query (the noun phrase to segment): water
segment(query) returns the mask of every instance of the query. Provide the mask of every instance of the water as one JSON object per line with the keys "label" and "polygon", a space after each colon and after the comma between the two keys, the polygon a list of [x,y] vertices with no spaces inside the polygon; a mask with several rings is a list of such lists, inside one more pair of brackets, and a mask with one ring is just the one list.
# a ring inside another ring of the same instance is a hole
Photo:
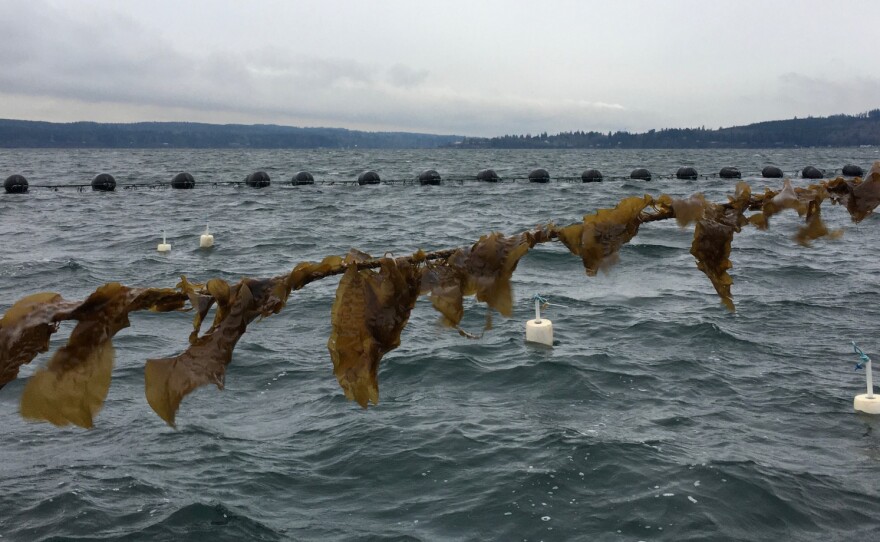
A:
{"label": "water", "polygon": [[[190,328],[190,315],[137,313],[115,339],[117,368],[105,406],[91,431],[24,422],[17,413],[22,384],[47,357],[41,356],[0,393],[0,533],[4,540],[780,540],[847,540],[876,537],[880,529],[880,419],[852,412],[852,396],[864,392],[864,374],[853,370],[852,338],[873,355],[880,309],[877,217],[853,225],[844,210],[827,205],[823,215],[831,228],[846,228],[844,238],[801,249],[791,239],[799,220],[790,213],[773,218],[771,231],[744,230],[733,242],[735,314],[727,313],[688,252],[692,234],[670,223],[646,224],[609,275],[587,278],[578,259],[556,244],[538,246],[521,261],[513,280],[518,301],[514,314],[477,342],[440,327],[428,300],[419,300],[398,349],[384,357],[380,370],[380,405],[365,411],[345,400],[334,378],[326,346],[336,278],[314,283],[293,295],[285,311],[252,326],[237,347],[224,392],[204,387],[185,399],[174,431],[151,412],[143,395],[143,362],[182,351]],[[196,280],[278,275],[301,261],[356,249],[397,255],[469,244],[488,231],[514,233],[547,221],[566,224],[628,195],[702,192],[721,202],[734,186],[723,180],[633,182],[415,186],[278,186],[301,168],[321,178],[351,179],[367,168],[387,178],[409,178],[430,167],[445,175],[471,175],[485,167],[520,177],[536,166],[571,177],[590,166],[618,176],[640,165],[666,175],[687,164],[709,174],[728,164],[754,175],[769,162],[793,172],[808,164],[835,170],[850,162],[869,168],[878,148],[754,151],[0,151],[0,172],[25,174],[32,184],[87,182],[99,171],[112,172],[120,183],[165,181],[185,169],[199,182],[239,180],[257,168],[268,171],[276,184],[265,190],[225,187],[104,193],[35,190],[25,196],[0,194],[0,312],[26,294],[50,289],[74,300],[115,279],[130,285],[174,286],[182,273]],[[550,297],[557,344],[553,350],[523,343],[523,323],[533,315],[532,293]],[[485,309],[468,301],[464,327],[479,330]],[[217,240],[213,251],[198,250],[198,237],[209,219]],[[164,228],[174,249],[167,257],[154,250]],[[66,322],[51,344],[61,346],[73,326]],[[778,182],[749,178],[755,189]]]}

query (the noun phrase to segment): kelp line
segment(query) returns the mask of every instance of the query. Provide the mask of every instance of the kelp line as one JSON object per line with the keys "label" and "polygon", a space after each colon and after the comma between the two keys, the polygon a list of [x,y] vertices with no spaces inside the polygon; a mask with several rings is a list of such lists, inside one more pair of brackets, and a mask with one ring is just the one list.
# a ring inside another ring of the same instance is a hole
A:
{"label": "kelp line", "polygon": [[[400,337],[418,297],[426,294],[445,324],[472,338],[461,326],[464,296],[473,296],[488,306],[486,328],[491,327],[491,310],[510,317],[514,305],[510,280],[520,260],[534,245],[559,240],[581,260],[589,277],[616,264],[620,248],[637,234],[642,224],[674,218],[682,228],[694,223],[694,239],[690,251],[727,308],[734,311],[730,257],[733,235],[748,225],[767,230],[773,215],[792,208],[805,220],[794,237],[802,246],[822,237],[838,237],[842,232],[828,230],[821,218],[821,204],[827,200],[845,207],[857,224],[880,204],[880,162],[876,162],[865,178],[829,180],[795,189],[787,179],[781,189],[752,195],[750,185],[741,181],[727,203],[711,203],[701,193],[682,200],[666,195],[623,198],[615,207],[585,215],[581,222],[562,227],[549,224],[509,237],[497,232],[485,235],[469,247],[426,253],[420,250],[410,256],[375,258],[353,249],[347,256],[329,256],[318,262],[301,262],[288,274],[265,279],[245,278],[235,285],[216,278],[199,285],[182,277],[176,288],[133,288],[117,283],[104,284],[83,301],[69,301],[52,292],[32,294],[16,302],[0,320],[0,389],[18,376],[19,367],[48,349],[50,339],[62,320],[78,321],[66,345],[56,350],[49,362],[29,379],[21,396],[21,414],[29,419],[90,428],[109,390],[114,356],[112,338],[129,324],[128,313],[143,310],[162,312],[192,310],[195,318],[187,349],[173,357],[145,361],[145,393],[150,407],[172,427],[182,398],[201,385],[214,384],[222,390],[235,345],[253,321],[282,311],[292,292],[316,280],[342,274],[331,311],[332,327],[328,347],[335,375],[346,397],[365,407],[378,403],[378,365],[383,356],[400,345]],[[217,307],[211,327],[201,334],[203,321],[213,306]]]}

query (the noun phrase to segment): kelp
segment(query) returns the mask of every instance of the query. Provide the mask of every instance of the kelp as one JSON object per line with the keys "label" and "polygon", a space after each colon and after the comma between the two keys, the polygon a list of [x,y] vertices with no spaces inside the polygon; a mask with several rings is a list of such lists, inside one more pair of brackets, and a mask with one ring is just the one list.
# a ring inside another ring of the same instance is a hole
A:
{"label": "kelp", "polygon": [[[332,325],[328,348],[336,377],[346,396],[364,406],[378,401],[378,367],[382,357],[400,344],[400,336],[419,295],[427,295],[445,323],[470,336],[459,327],[463,317],[463,297],[474,296],[494,311],[510,316],[513,305],[511,277],[519,261],[535,244],[558,240],[580,257],[589,276],[614,264],[621,246],[632,239],[644,223],[675,218],[681,226],[696,223],[691,251],[699,268],[708,276],[725,306],[732,310],[730,258],[733,235],[748,223],[767,228],[770,217],[786,209],[794,209],[806,218],[795,239],[804,246],[819,238],[840,236],[822,223],[821,204],[828,199],[847,208],[854,223],[865,219],[880,202],[880,161],[864,179],[824,181],[806,188],[793,188],[789,182],[780,190],[752,196],[748,184],[738,183],[735,195],[723,204],[708,203],[701,194],[678,200],[666,195],[625,198],[614,209],[602,209],[567,227],[545,226],[510,237],[495,233],[481,237],[473,246],[426,253],[420,250],[408,257],[375,259],[359,251],[296,265],[290,273],[267,279],[243,279],[235,286],[216,278],[199,284],[182,277],[177,289],[131,288],[115,283],[105,284],[83,301],[69,301],[54,293],[33,294],[16,302],[0,320],[0,388],[16,377],[21,366],[49,348],[49,340],[62,320],[78,320],[66,346],[58,349],[47,364],[29,380],[22,395],[21,414],[31,418],[90,427],[107,394],[113,363],[113,335],[129,325],[128,314],[134,310],[178,311],[188,304],[195,313],[187,350],[170,358],[146,360],[144,393],[155,412],[173,427],[182,398],[201,385],[214,384],[222,389],[235,346],[253,321],[283,310],[291,293],[314,281],[342,274],[331,314]],[[198,335],[212,307],[216,308],[210,329]],[[743,214],[755,210],[748,221]]]}
{"label": "kelp", "polygon": [[366,408],[369,402],[378,403],[378,365],[383,355],[399,346],[400,337],[419,294],[420,282],[419,267],[407,261],[398,262],[391,258],[381,258],[379,272],[368,269],[358,270],[355,259],[350,260],[346,271],[340,281],[331,313],[332,332],[328,341],[328,346],[336,377],[347,398]]}
{"label": "kelp", "polygon": [[734,233],[739,232],[746,221],[742,211],[748,206],[750,198],[750,187],[743,181],[737,184],[735,197],[731,198],[728,206],[709,204],[705,209],[702,217],[696,224],[692,246],[690,252],[696,258],[697,266],[710,280],[724,305],[731,311],[735,310],[731,293],[732,279],[727,271],[733,266],[729,258]]}
{"label": "kelp", "polygon": [[858,223],[871,214],[880,202],[880,161],[875,161],[870,171],[865,175],[864,179],[853,179],[849,180],[838,178],[828,183],[827,189],[833,202],[845,206],[851,215],[853,222]]}
{"label": "kelp", "polygon": [[[207,291],[217,303],[217,309],[212,326],[205,334],[192,340],[189,348],[179,355],[169,358],[147,360],[145,367],[145,394],[148,402],[155,412],[170,425],[174,427],[176,413],[183,398],[197,387],[207,384],[215,384],[221,391],[224,386],[226,368],[231,361],[234,348],[240,338],[254,319],[279,312],[285,304],[289,291],[282,276],[271,279],[245,279],[233,286],[220,279],[209,280],[206,285]],[[200,322],[198,313],[195,318]]]}
{"label": "kelp", "polygon": [[100,410],[109,389],[114,353],[111,340],[118,331],[129,326],[128,312],[141,310],[168,311],[182,308],[186,298],[174,289],[148,289],[130,288],[117,283],[109,283],[99,288],[81,303],[64,302],[58,294],[40,294],[24,299],[24,305],[16,305],[4,316],[0,330],[4,344],[3,355],[13,352],[17,354],[14,361],[20,364],[29,362],[36,354],[47,349],[50,336],[57,328],[58,322],[65,320],[78,320],[65,346],[58,349],[45,368],[39,369],[26,385],[21,397],[21,413],[26,418],[48,421],[56,425],[74,424],[83,427],[92,427],[94,415]]}
{"label": "kelp", "polygon": [[559,239],[574,255],[579,255],[582,259],[587,276],[595,276],[600,269],[607,270],[619,260],[618,252],[622,245],[626,244],[636,235],[641,224],[640,216],[643,210],[654,201],[650,195],[639,197],[631,197],[623,199],[614,209],[601,209],[590,215],[585,215],[582,224],[574,224],[557,230]]}
{"label": "kelp", "polygon": [[[552,234],[550,228],[540,228],[533,232],[525,232],[517,236],[505,237],[501,232],[483,236],[470,248],[456,250],[443,260],[427,264],[421,273],[420,293],[428,294],[434,308],[441,313],[441,323],[457,329],[462,336],[478,337],[459,328],[463,313],[463,297],[472,295],[503,315],[508,316],[512,315],[513,297],[510,281],[520,259],[538,242],[548,241]],[[487,312],[486,329],[491,328],[491,312]]]}
{"label": "kelp", "polygon": [[709,204],[702,193],[697,193],[686,199],[676,199],[672,200],[671,205],[677,224],[683,228],[702,219],[706,209]]}

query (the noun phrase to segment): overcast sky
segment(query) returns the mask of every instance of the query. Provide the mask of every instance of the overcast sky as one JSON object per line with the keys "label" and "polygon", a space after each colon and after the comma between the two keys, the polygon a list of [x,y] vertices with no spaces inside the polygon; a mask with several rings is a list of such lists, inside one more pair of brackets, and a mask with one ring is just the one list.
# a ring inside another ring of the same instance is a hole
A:
{"label": "overcast sky", "polygon": [[223,123],[264,123],[472,135],[492,135],[583,130],[643,130],[666,127],[725,126],[797,116],[854,113],[880,107],[880,1],[723,0],[677,1],[579,0],[563,1],[399,0],[379,1],[207,0],[0,0],[0,118],[58,121],[90,120],[108,122],[171,120]]}

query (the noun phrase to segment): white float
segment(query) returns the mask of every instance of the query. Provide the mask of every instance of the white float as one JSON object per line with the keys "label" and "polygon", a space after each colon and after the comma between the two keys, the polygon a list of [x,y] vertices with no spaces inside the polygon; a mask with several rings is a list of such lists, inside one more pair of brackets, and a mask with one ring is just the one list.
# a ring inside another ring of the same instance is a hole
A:
{"label": "white float", "polygon": [[553,345],[553,330],[552,323],[549,319],[541,318],[541,304],[544,299],[537,295],[534,297],[535,303],[535,319],[526,321],[526,341],[540,343],[552,347]]}
{"label": "white float", "polygon": [[158,244],[157,249],[160,252],[170,252],[171,250],[171,244],[166,242],[166,237],[165,230],[163,230],[163,239],[162,243]]}
{"label": "white float", "polygon": [[880,396],[875,395],[873,391],[872,368],[870,358],[860,350],[858,346],[853,342],[854,351],[860,356],[864,365],[866,375],[867,393],[865,394],[856,395],[854,399],[854,410],[869,414],[880,414]]}
{"label": "white float", "polygon": [[213,246],[214,242],[214,237],[209,231],[209,222],[206,226],[205,233],[200,236],[200,248],[209,248]]}

